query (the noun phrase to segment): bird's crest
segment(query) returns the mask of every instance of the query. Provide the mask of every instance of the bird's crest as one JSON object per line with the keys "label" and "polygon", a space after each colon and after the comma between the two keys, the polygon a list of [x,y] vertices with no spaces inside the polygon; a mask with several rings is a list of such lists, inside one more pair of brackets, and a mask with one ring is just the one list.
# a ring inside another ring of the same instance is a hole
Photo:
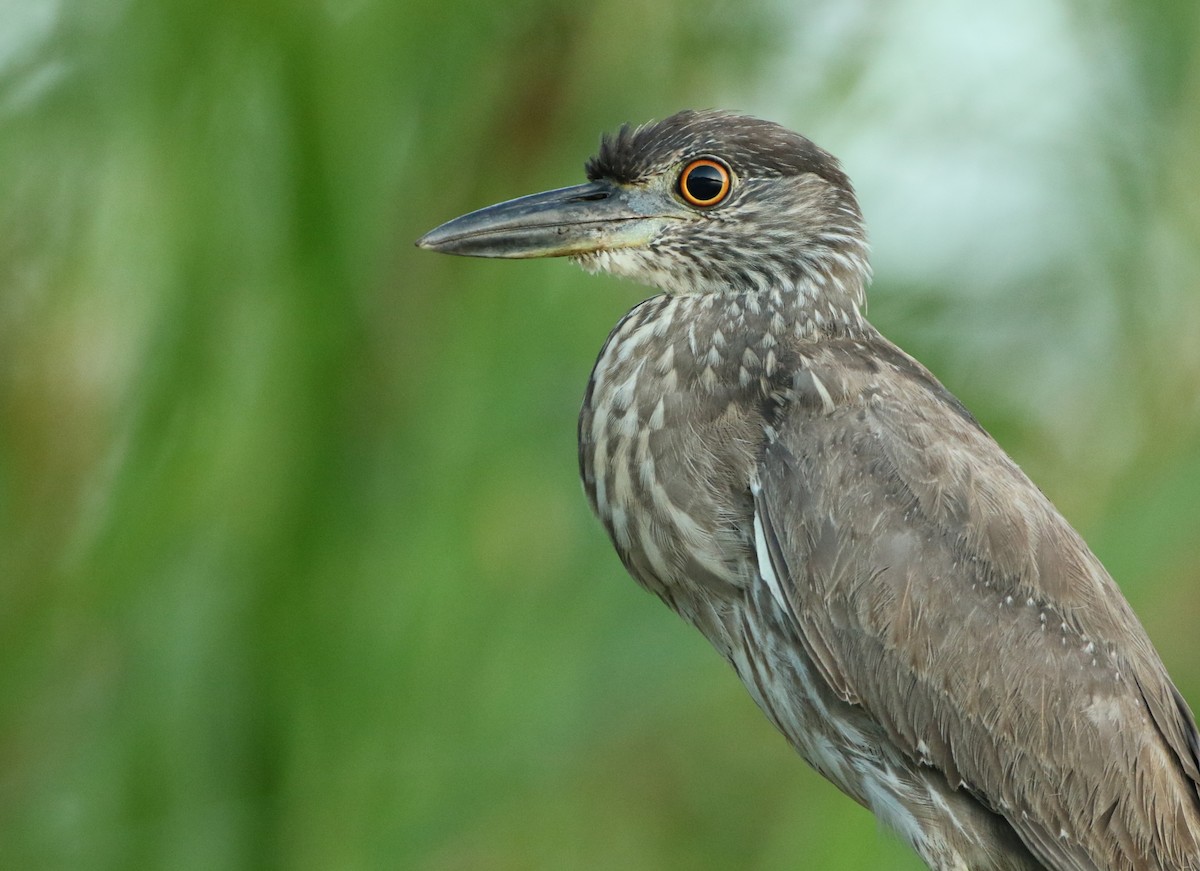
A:
{"label": "bird's crest", "polygon": [[851,185],[836,158],[804,137],[777,124],[749,116],[713,110],[684,110],[663,120],[638,126],[624,124],[616,134],[604,134],[598,153],[585,162],[585,170],[590,180],[604,178],[623,183],[642,181],[686,158],[707,154],[719,156],[744,176],[774,177],[814,173],[842,189],[851,190]]}

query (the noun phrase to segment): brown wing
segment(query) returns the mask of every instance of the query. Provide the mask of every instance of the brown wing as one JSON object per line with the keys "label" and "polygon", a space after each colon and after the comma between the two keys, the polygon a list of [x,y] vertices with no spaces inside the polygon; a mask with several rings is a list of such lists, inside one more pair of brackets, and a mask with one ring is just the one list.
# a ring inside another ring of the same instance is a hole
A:
{"label": "brown wing", "polygon": [[832,344],[808,362],[795,383],[820,383],[823,403],[794,402],[784,408],[760,464],[756,506],[773,569],[783,584],[807,651],[832,688],[873,715],[908,753],[945,773],[952,786],[966,788],[1011,822],[1031,851],[1051,868],[1200,868],[1200,765],[1196,724],[1138,621],[1107,572],[1047,499],[929,373],[881,338],[868,343]]}

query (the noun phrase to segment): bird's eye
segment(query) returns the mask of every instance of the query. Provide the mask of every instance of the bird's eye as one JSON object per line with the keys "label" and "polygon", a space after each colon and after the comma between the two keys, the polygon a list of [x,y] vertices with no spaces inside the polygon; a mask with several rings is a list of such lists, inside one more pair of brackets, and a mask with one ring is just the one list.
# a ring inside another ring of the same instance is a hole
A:
{"label": "bird's eye", "polygon": [[731,187],[731,175],[729,169],[722,164],[710,159],[696,159],[687,164],[680,175],[679,184],[680,195],[690,204],[700,207],[709,207],[717,205],[727,197]]}

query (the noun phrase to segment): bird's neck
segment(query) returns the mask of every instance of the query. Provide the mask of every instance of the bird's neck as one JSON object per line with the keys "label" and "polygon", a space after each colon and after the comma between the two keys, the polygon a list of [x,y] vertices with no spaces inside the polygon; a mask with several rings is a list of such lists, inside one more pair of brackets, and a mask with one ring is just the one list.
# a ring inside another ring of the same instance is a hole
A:
{"label": "bird's neck", "polygon": [[866,303],[866,287],[870,279],[870,269],[866,260],[848,256],[838,251],[830,251],[827,260],[797,271],[785,286],[771,296],[781,297],[781,305],[789,319],[806,326],[813,335],[823,332],[849,330],[860,325],[863,320],[862,312]]}
{"label": "bird's neck", "polygon": [[679,301],[685,310],[683,314],[694,324],[694,331],[701,333],[716,332],[767,337],[768,345],[772,339],[780,343],[803,342],[860,332],[866,325],[861,309],[863,290],[861,283],[852,287],[799,283],[795,285],[782,285],[764,290],[722,292],[692,295]]}
{"label": "bird's neck", "polygon": [[[771,395],[790,378],[797,355],[827,338],[838,336],[861,336],[872,331],[856,306],[838,307],[830,305],[825,295],[816,302],[799,288],[780,287],[763,291],[739,291],[659,295],[644,302],[629,313],[613,331],[592,378],[624,384],[629,390],[636,383],[651,393],[673,393],[680,388],[688,392],[729,395],[728,391],[747,391]],[[662,383],[652,389],[646,386],[656,378]]]}
{"label": "bird's neck", "polygon": [[667,293],[688,300],[687,306],[715,325],[728,324],[732,329],[805,339],[855,332],[864,325],[865,290],[871,274],[865,258],[851,257],[833,250],[827,258],[806,260],[785,273],[777,273],[768,280],[758,279],[751,290],[745,285],[712,288],[700,293]]}
{"label": "bird's neck", "polygon": [[872,276],[866,241],[860,230],[854,226],[833,225],[815,236],[805,247],[802,255],[788,261],[783,267],[776,282],[795,310],[798,319],[811,318],[819,329],[825,323],[843,323],[849,326],[859,322],[866,302],[866,288]]}
{"label": "bird's neck", "polygon": [[794,325],[803,332],[814,335],[831,330],[850,329],[862,323],[862,313],[866,303],[866,289],[871,277],[867,246],[860,233],[833,226],[825,233],[815,235],[797,256],[782,252],[755,261],[747,256],[743,268],[728,276],[717,270],[706,273],[688,275],[684,281],[665,281],[658,283],[669,295],[714,297],[707,305],[724,305],[745,311],[761,309]]}

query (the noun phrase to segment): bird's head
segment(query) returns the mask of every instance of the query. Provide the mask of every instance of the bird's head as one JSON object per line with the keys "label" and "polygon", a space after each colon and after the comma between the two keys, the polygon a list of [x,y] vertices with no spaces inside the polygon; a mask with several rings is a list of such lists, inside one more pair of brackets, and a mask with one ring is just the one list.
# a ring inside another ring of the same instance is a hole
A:
{"label": "bird's head", "polygon": [[858,312],[869,272],[862,218],[851,184],[834,157],[805,138],[773,123],[721,111],[683,111],[662,121],[633,128],[626,124],[616,135],[604,136],[598,153],[585,164],[589,183],[523,197],[469,213],[432,230],[417,242],[421,248],[462,255],[503,258],[568,256],[589,270],[603,270],[676,294],[796,291],[821,308],[837,312]]}

